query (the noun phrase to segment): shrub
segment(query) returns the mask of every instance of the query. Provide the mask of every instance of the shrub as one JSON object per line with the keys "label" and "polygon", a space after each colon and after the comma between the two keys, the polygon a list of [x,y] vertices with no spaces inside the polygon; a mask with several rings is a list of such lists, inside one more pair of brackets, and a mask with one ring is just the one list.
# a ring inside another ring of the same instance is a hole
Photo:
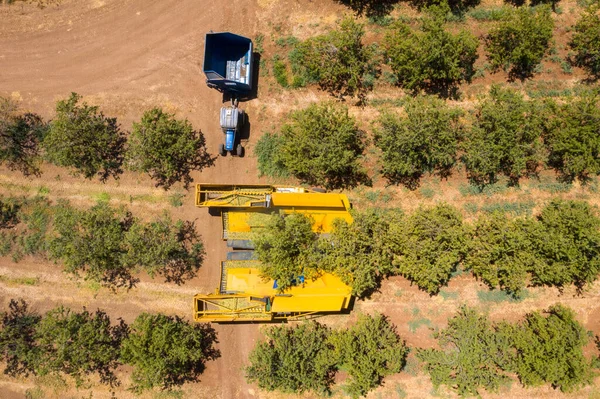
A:
{"label": "shrub", "polygon": [[119,384],[114,371],[120,365],[119,358],[121,341],[127,333],[127,326],[123,321],[112,327],[109,316],[100,309],[93,314],[84,309],[80,314],[61,306],[46,313],[36,327],[35,337],[38,356],[35,373],[41,376],[48,374],[64,373],[74,377],[78,388],[84,381],[84,377],[92,373],[98,373],[101,382],[113,386]]}
{"label": "shrub", "polygon": [[302,76],[305,81],[318,83],[321,89],[339,97],[348,96],[357,96],[362,99],[371,87],[367,80],[368,75],[376,72],[376,54],[373,48],[362,44],[362,38],[364,34],[364,27],[350,18],[346,18],[340,22],[339,29],[332,30],[327,34],[311,38],[303,42],[298,43],[290,55],[294,74]]}
{"label": "shrub", "polygon": [[216,331],[208,324],[190,324],[177,316],[168,316],[161,314],[155,314],[141,313],[131,326],[130,333],[123,341],[121,347],[121,358],[123,362],[133,366],[132,380],[133,384],[132,389],[137,393],[156,387],[163,389],[171,389],[186,382],[196,382],[200,374],[204,371],[206,362],[220,357],[220,352],[213,347],[217,340]]}
{"label": "shrub", "polygon": [[592,383],[592,375],[589,363],[584,356],[583,348],[588,342],[588,333],[575,318],[574,312],[567,307],[557,304],[544,312],[547,316],[542,315],[539,311],[527,314],[524,321],[516,325],[504,325],[500,327],[500,333],[513,349],[514,357],[507,368],[518,375],[520,381],[525,387],[541,385],[546,382],[550,382],[553,388],[566,392],[575,390],[582,386]]}
{"label": "shrub", "polygon": [[195,276],[203,261],[205,253],[199,234],[196,232],[194,223],[187,221],[178,221],[173,223],[168,215],[164,214],[161,218],[149,223],[134,223],[129,230],[124,233],[123,263],[133,268],[137,267],[141,268],[153,278],[157,274],[163,275],[166,282],[174,282],[179,285]]}
{"label": "shrub", "polygon": [[451,12],[458,15],[462,15],[469,9],[477,6],[480,4],[481,0],[420,0],[412,0],[411,3],[420,10],[427,9],[425,8],[438,6],[445,3],[449,6]]}
{"label": "shrub", "polygon": [[574,26],[574,33],[568,46],[576,53],[569,59],[574,65],[583,68],[589,74],[591,78],[596,79],[600,78],[600,46],[597,45],[600,41],[600,16],[598,12],[600,9],[600,5],[595,5],[589,7]]}
{"label": "shrub", "polygon": [[473,309],[463,306],[454,317],[449,320],[447,328],[434,334],[439,343],[441,349],[417,349],[417,357],[426,364],[425,368],[429,374],[435,387],[446,385],[457,391],[460,396],[480,396],[479,389],[483,388],[489,391],[497,391],[500,386],[508,382],[509,378],[504,371],[509,353],[509,349],[505,342],[498,338],[487,316],[479,316]]}
{"label": "shrub", "polygon": [[384,114],[379,120],[381,127],[376,133],[375,144],[382,150],[383,156],[382,174],[391,183],[400,183],[412,189],[418,187],[420,179],[425,172],[435,173],[443,177],[448,177],[456,161],[457,142],[461,134],[461,125],[459,121],[460,112],[447,106],[443,100],[427,96],[419,96],[405,105],[406,117],[401,118],[389,113]]}
{"label": "shrub", "polygon": [[289,172],[286,168],[281,158],[282,145],[284,141],[282,136],[274,133],[267,132],[259,138],[255,146],[254,153],[257,158],[258,168],[260,176],[266,176],[276,178],[284,178],[289,177]]}
{"label": "shrub", "polygon": [[357,323],[348,329],[334,332],[331,338],[336,351],[337,363],[348,372],[350,380],[347,386],[347,391],[351,397],[356,398],[364,396],[370,391],[380,385],[383,377],[400,371],[405,366],[408,349],[397,333],[394,325],[390,323],[386,317],[380,314],[374,316],[366,315],[359,315]]}
{"label": "shrub", "polygon": [[312,230],[312,220],[303,214],[293,213],[288,215],[280,214],[274,214],[269,218],[265,227],[259,232],[255,232],[252,240],[254,244],[258,258],[261,262],[260,271],[263,276],[276,280],[278,292],[282,292],[299,283],[301,278],[310,279],[318,275],[317,265],[314,258],[317,236]]}
{"label": "shrub", "polygon": [[537,217],[544,229],[543,236],[539,243],[540,255],[544,261],[532,270],[532,282],[537,285],[551,285],[560,287],[564,285],[573,283],[580,289],[596,280],[600,271],[600,219],[597,211],[587,203],[575,201],[552,200]]}
{"label": "shrub", "polygon": [[472,127],[467,132],[465,140],[462,144],[464,154],[462,158],[466,166],[468,176],[471,182],[481,187],[487,184],[494,184],[497,180],[497,175],[501,173],[508,177],[513,184],[518,184],[519,179],[524,176],[535,175],[544,160],[544,149],[540,138],[543,132],[542,118],[535,105],[524,100],[521,94],[509,89],[503,89],[498,86],[493,86],[490,92],[489,98],[480,103],[475,116],[475,121]]}
{"label": "shrub", "polygon": [[600,103],[598,94],[584,94],[578,99],[563,105],[558,105],[554,102],[549,102],[550,109],[548,121],[546,125],[544,136],[545,143],[549,151],[548,164],[557,170],[564,181],[571,182],[576,178],[586,182],[590,175],[600,174],[600,124]]}
{"label": "shrub", "polygon": [[447,281],[465,256],[468,242],[467,231],[462,222],[462,218],[459,211],[445,203],[429,209],[421,208],[406,218],[403,224],[392,225],[390,232],[391,245],[395,255],[393,263],[397,272],[416,284],[421,289],[435,295]]}
{"label": "shrub", "polygon": [[321,241],[321,249],[323,256],[320,265],[325,270],[331,271],[341,278],[343,282],[352,287],[352,294],[360,297],[368,296],[379,287],[381,279],[392,271],[392,254],[388,243],[387,232],[391,224],[401,217],[399,213],[392,211],[384,212],[372,210],[367,211],[353,214],[354,221],[349,223],[341,219],[334,220],[330,237]]}
{"label": "shrub", "polygon": [[480,217],[475,226],[474,235],[468,255],[465,261],[465,268],[472,271],[475,276],[483,280],[491,289],[499,287],[513,296],[518,298],[527,283],[528,273],[536,269],[544,269],[546,262],[539,257],[537,245],[544,235],[541,225],[530,219],[507,219],[502,213],[494,213],[493,215]]}
{"label": "shrub", "polygon": [[385,35],[384,42],[386,58],[397,78],[400,86],[414,92],[422,90],[438,93],[446,96],[455,95],[458,85],[464,81],[470,81],[474,73],[473,65],[477,57],[478,40],[472,34],[464,30],[455,35],[445,30],[444,25],[445,11],[430,14],[423,18],[419,30],[413,30],[407,24],[400,22],[396,23]]}
{"label": "shrub", "polygon": [[290,117],[290,121],[283,126],[281,130],[282,139],[280,158],[281,162],[289,172],[304,183],[311,185],[324,186],[329,189],[355,186],[362,182],[369,182],[364,169],[359,161],[364,149],[364,133],[358,129],[355,119],[348,115],[348,108],[330,103],[312,104],[306,109],[293,112]]}
{"label": "shrub", "polygon": [[54,224],[56,235],[50,242],[50,254],[53,259],[63,261],[66,271],[77,276],[83,272],[86,279],[98,282],[110,287],[134,287],[138,280],[132,274],[132,269],[122,262],[124,233],[129,230],[134,222],[133,216],[122,208],[117,210],[113,209],[106,202],[100,202],[88,211],[79,211],[63,203],[57,209]]}
{"label": "shrub", "polygon": [[294,327],[283,326],[270,328],[265,332],[267,340],[258,343],[249,355],[250,364],[245,370],[247,382],[256,382],[260,388],[270,391],[275,390],[292,393],[301,393],[309,391],[320,394],[327,394],[333,382],[336,369],[332,346],[329,341],[330,330],[326,326],[313,321],[302,323]]}
{"label": "shrub", "polygon": [[399,0],[336,0],[339,2],[349,7],[359,15],[364,14],[369,17],[382,17],[388,14],[392,11],[395,4],[399,2]]}
{"label": "shrub", "polygon": [[97,106],[90,106],[85,103],[79,104],[81,97],[75,93],[71,93],[70,99],[58,101],[56,107],[56,118],[50,123],[50,128],[43,141],[43,146],[49,160],[59,166],[69,167],[74,169],[76,173],[81,173],[85,178],[90,179],[97,174],[104,183],[110,176],[117,178],[122,172],[126,139],[117,122],[116,118],[105,117]]}
{"label": "shrub", "polygon": [[191,171],[196,170],[200,171],[205,168],[213,165],[215,159],[206,151],[205,138],[201,131],[195,131],[189,121],[175,119],[174,115],[166,113],[158,107],[145,112],[140,122],[133,124],[133,130],[130,137],[130,147],[128,151],[129,167],[133,170],[148,173],[157,186],[163,187],[166,191],[177,182],[183,181],[186,190],[193,179],[190,175]]}
{"label": "shrub", "polygon": [[494,71],[501,69],[508,70],[510,80],[517,78],[523,80],[532,76],[549,48],[551,42],[554,25],[549,7],[537,7],[533,9],[526,7],[521,7],[511,12],[506,13],[503,20],[496,27],[491,29],[485,39],[485,45],[488,59]]}
{"label": "shrub", "polygon": [[0,319],[3,321],[0,329],[0,360],[6,364],[4,373],[10,376],[15,377],[22,375],[27,376],[35,371],[36,364],[40,361],[38,359],[39,353],[36,348],[35,339],[35,334],[36,328],[42,317],[38,313],[30,311],[27,303],[22,299],[18,300],[10,299],[9,311],[0,313]]}
{"label": "shrub", "polygon": [[40,143],[48,130],[48,124],[38,115],[31,113],[18,114],[18,107],[12,100],[0,97],[0,164],[6,163],[10,170],[18,170],[26,176],[34,175],[39,176],[41,173],[39,166],[41,162],[40,147]]}

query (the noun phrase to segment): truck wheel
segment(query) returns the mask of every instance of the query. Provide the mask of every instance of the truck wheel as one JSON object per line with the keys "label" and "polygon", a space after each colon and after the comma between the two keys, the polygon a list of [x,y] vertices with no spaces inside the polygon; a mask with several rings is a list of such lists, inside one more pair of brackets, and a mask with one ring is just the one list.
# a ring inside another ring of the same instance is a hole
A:
{"label": "truck wheel", "polygon": [[220,144],[219,147],[219,153],[221,156],[225,156],[226,154],[226,152],[224,144]]}
{"label": "truck wheel", "polygon": [[236,150],[237,156],[239,157],[243,157],[244,151],[244,150],[241,144],[238,144]]}

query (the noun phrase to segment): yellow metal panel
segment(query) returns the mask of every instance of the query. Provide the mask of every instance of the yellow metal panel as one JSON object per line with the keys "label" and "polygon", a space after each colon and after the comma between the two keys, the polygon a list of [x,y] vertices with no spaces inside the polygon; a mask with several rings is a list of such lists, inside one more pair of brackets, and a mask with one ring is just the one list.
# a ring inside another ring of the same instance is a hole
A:
{"label": "yellow metal panel", "polygon": [[346,297],[344,296],[306,296],[279,297],[273,298],[272,311],[277,313],[300,312],[334,312],[343,310]]}
{"label": "yellow metal panel", "polygon": [[343,200],[347,197],[343,194],[331,193],[271,193],[271,203],[273,207],[306,207],[323,209],[321,208],[338,208],[345,209],[346,205]]}

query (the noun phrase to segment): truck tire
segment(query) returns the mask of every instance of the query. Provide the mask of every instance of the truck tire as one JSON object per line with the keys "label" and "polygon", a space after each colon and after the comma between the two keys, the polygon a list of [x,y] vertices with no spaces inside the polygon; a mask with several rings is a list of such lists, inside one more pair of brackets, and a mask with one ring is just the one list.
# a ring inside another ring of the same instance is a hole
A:
{"label": "truck tire", "polygon": [[243,157],[244,153],[244,150],[241,144],[238,144],[236,149],[236,153],[238,157]]}
{"label": "truck tire", "polygon": [[226,154],[226,152],[224,144],[221,143],[219,146],[219,153],[221,156],[225,156]]}

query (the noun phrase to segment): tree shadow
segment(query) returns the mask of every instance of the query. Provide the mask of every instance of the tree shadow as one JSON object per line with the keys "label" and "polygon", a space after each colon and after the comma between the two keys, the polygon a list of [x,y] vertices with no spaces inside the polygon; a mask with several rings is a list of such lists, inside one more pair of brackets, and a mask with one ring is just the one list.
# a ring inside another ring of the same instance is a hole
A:
{"label": "tree shadow", "polygon": [[393,9],[396,4],[400,2],[400,0],[336,0],[340,3],[348,7],[360,16],[365,15],[368,17],[381,17],[389,14]]}

